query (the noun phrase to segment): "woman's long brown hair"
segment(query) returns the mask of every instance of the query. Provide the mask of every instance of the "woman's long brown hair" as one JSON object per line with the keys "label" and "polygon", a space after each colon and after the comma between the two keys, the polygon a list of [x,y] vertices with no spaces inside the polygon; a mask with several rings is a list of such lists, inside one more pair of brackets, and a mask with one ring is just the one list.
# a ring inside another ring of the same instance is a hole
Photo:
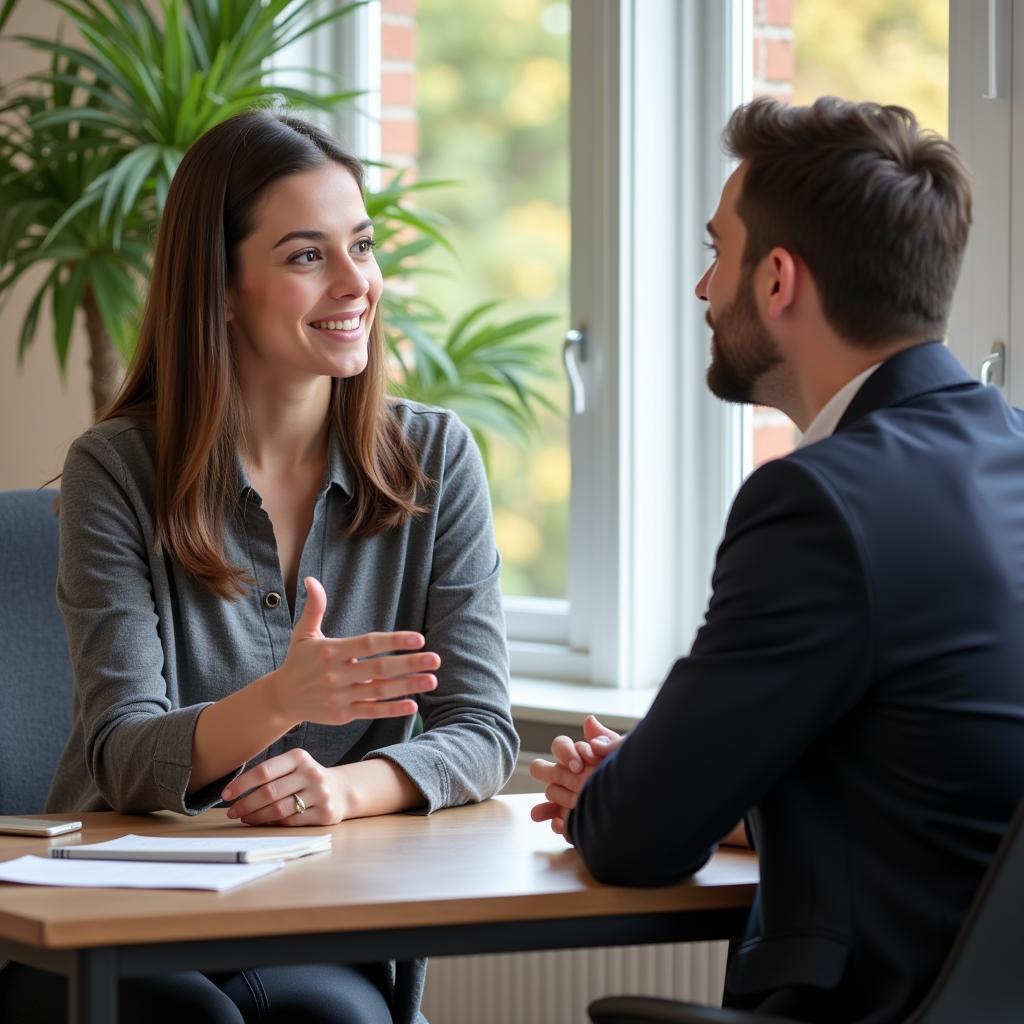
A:
{"label": "woman's long brown hair", "polygon": [[[363,166],[318,127],[289,116],[258,110],[232,117],[207,132],[188,149],[171,183],[157,238],[150,288],[135,355],[122,388],[100,421],[122,416],[150,419],[155,425],[155,518],[157,542],[209,590],[228,599],[242,594],[252,579],[225,559],[222,526],[237,495],[230,493],[245,416],[234,370],[225,312],[237,247],[254,228],[254,207],[272,181],[334,161],[346,168],[364,191]],[[379,312],[371,327],[367,367],[358,376],[332,380],[330,415],[349,464],[354,493],[347,535],[373,535],[399,524],[416,511],[416,492],[427,480],[385,397],[384,337]]]}

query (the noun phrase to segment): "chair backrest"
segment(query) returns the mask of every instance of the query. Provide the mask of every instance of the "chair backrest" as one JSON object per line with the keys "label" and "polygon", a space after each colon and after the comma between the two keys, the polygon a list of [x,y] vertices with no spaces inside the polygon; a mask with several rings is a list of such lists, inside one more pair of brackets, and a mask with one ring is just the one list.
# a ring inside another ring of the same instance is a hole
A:
{"label": "chair backrest", "polygon": [[906,1024],[1017,1024],[1024,1019],[1024,805],[1023,801],[1018,808],[982,882],[943,968],[929,994]]}
{"label": "chair backrest", "polygon": [[58,542],[57,518],[54,509],[57,490],[0,492],[0,813],[41,813],[56,764],[70,730],[73,693],[73,679],[63,622],[55,600]]}

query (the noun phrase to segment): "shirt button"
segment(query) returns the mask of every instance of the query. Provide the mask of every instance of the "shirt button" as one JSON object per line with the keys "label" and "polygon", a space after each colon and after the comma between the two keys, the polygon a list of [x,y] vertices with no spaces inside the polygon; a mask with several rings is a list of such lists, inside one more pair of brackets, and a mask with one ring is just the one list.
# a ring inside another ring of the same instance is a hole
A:
{"label": "shirt button", "polygon": [[281,605],[282,598],[280,594],[276,592],[267,592],[264,597],[264,604],[267,609],[275,609]]}

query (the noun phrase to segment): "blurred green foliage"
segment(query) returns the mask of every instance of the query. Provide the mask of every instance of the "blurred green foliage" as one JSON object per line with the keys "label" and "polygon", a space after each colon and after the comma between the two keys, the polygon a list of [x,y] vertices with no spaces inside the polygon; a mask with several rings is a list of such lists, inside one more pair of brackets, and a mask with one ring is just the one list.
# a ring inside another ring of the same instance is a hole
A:
{"label": "blurred green foliage", "polygon": [[796,74],[793,103],[809,103],[818,95],[830,94],[853,100],[868,99],[910,107],[923,125],[944,135],[948,134],[948,0],[795,0],[793,24],[796,47]]}
{"label": "blurred green foliage", "polygon": [[[424,178],[456,180],[460,186],[432,196],[432,207],[448,218],[445,234],[455,255],[437,254],[428,264],[443,272],[430,280],[429,299],[444,309],[461,308],[489,297],[504,298],[508,307],[525,316],[555,313],[557,319],[533,336],[543,350],[536,355],[548,369],[557,370],[562,336],[568,326],[569,217],[568,194],[569,6],[549,0],[420,0],[418,7],[419,45],[418,77],[421,142],[420,172]],[[556,411],[539,414],[541,428],[526,443],[497,437],[491,445],[489,468],[497,534],[504,561],[503,587],[508,594],[566,596],[569,472],[565,381],[559,370],[545,390]]]}

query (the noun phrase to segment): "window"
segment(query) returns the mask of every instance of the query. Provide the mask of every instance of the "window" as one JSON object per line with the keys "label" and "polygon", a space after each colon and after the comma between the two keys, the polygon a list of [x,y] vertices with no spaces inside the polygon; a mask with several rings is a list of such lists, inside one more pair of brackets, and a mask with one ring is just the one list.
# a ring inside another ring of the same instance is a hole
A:
{"label": "window", "polygon": [[[704,268],[703,229],[731,167],[718,146],[721,129],[733,107],[759,91],[802,102],[823,91],[904,103],[942,132],[948,95],[950,131],[977,177],[976,222],[951,325],[950,344],[974,373],[997,341],[1006,342],[1006,389],[1024,397],[1024,355],[1014,358],[1011,327],[1024,317],[1024,287],[1011,288],[1024,262],[1024,197],[1016,193],[1011,167],[1024,165],[1024,76],[1010,74],[1015,51],[1024,52],[1024,2],[1014,0],[948,6],[940,0],[693,0],[589,0],[572,4],[568,41],[571,234],[567,318],[551,332],[555,344],[563,325],[585,332],[580,367],[586,407],[568,416],[571,485],[562,596],[537,598],[546,588],[516,581],[509,616],[514,674],[633,687],[655,686],[689,642],[704,613],[714,553],[735,488],[755,463],[791,448],[796,436],[779,414],[727,407],[710,396],[704,383],[709,334],[691,289]],[[565,24],[564,5],[541,0],[511,0],[459,8],[482,19],[531,16],[544,61]],[[376,5],[379,31],[433,16],[432,3],[449,18],[457,17],[445,0],[386,0]],[[438,103],[453,83],[437,48],[424,70],[424,103]],[[563,97],[564,85],[547,62],[536,75]],[[385,54],[378,64],[386,82],[395,65]],[[550,228],[550,209],[526,223]],[[526,110],[532,84],[516,100]],[[517,194],[513,208],[529,207],[529,199]],[[513,79],[495,103],[517,89]]]}

